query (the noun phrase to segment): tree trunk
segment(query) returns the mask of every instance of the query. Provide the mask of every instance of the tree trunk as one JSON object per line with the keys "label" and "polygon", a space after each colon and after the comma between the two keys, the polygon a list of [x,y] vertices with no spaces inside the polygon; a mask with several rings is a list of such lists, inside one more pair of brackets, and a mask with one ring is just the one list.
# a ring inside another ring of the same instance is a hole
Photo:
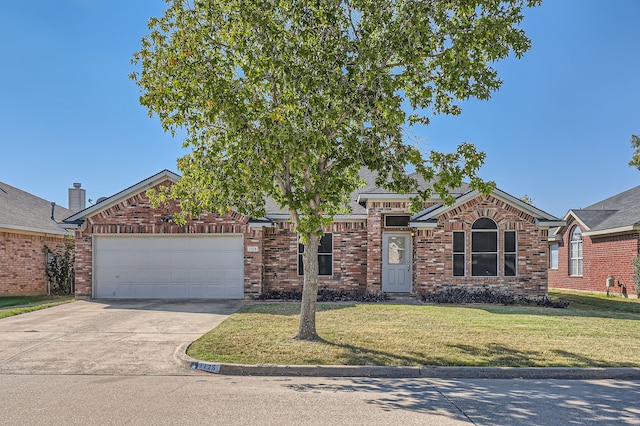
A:
{"label": "tree trunk", "polygon": [[302,340],[307,340],[312,341],[320,339],[316,332],[316,308],[318,289],[318,275],[319,271],[318,258],[318,250],[320,237],[316,235],[310,235],[308,243],[305,244],[303,256],[304,278],[299,328],[296,338]]}

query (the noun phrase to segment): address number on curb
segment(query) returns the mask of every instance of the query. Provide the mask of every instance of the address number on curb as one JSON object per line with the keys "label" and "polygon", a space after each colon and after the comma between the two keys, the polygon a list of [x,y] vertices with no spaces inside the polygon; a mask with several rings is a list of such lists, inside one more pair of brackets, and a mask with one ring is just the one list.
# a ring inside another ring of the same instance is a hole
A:
{"label": "address number on curb", "polygon": [[191,370],[199,370],[218,374],[220,371],[220,364],[209,363],[203,362],[192,362],[191,365]]}

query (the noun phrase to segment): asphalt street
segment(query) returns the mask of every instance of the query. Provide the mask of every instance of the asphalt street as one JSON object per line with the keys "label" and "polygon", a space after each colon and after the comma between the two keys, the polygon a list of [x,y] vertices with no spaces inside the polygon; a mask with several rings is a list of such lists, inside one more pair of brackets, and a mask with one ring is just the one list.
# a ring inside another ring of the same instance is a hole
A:
{"label": "asphalt street", "polygon": [[621,381],[494,380],[490,379],[463,380],[269,377],[222,376],[201,373],[187,376],[0,375],[0,425],[165,425],[188,424],[238,425],[559,425],[640,425],[640,410],[636,408],[640,395],[640,383]]}

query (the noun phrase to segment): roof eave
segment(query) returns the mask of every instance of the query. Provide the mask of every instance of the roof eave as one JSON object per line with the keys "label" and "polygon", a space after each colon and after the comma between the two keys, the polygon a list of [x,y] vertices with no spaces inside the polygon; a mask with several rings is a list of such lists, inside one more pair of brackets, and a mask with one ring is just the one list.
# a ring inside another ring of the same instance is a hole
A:
{"label": "roof eave", "polygon": [[535,225],[540,228],[549,228],[562,227],[566,226],[566,221],[562,220],[550,220],[538,218],[535,221]]}
{"label": "roof eave", "polygon": [[416,193],[405,194],[391,193],[359,193],[356,202],[361,203],[371,200],[408,200],[419,195]]}
{"label": "roof eave", "polygon": [[[363,214],[353,214],[349,215],[337,215],[333,216],[333,222],[346,221],[366,221],[369,215]],[[273,221],[286,221],[290,220],[290,214],[278,214],[267,214],[266,218]]]}
{"label": "roof eave", "polygon": [[410,221],[409,223],[409,227],[419,229],[433,229],[437,228],[439,222],[435,219],[430,219],[432,220],[418,221]]}
{"label": "roof eave", "polygon": [[55,229],[46,229],[20,226],[4,224],[0,224],[0,231],[4,230],[14,232],[21,232],[51,235],[62,236],[66,235],[64,231]]}
{"label": "roof eave", "polygon": [[594,236],[610,235],[615,234],[621,234],[633,232],[640,232],[640,223],[631,225],[613,228],[599,230],[587,231],[583,232],[583,235],[591,237]]}

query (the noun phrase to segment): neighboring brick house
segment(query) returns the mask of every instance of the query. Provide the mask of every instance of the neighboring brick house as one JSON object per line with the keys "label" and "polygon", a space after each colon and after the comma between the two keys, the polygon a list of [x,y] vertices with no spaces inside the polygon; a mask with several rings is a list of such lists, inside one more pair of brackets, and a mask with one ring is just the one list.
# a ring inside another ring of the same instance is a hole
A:
{"label": "neighboring brick house", "polygon": [[[371,186],[352,193],[351,214],[334,217],[334,223],[328,227],[319,247],[320,287],[353,291],[424,294],[450,286],[485,287],[531,297],[541,297],[547,294],[547,269],[549,262],[548,229],[565,223],[558,219],[497,189],[487,197],[465,187],[456,192],[456,202],[450,206],[444,206],[438,198],[425,202],[425,210],[415,215],[408,213],[411,195],[395,194],[373,186],[373,175],[364,172],[362,176]],[[252,218],[233,212],[222,217],[208,213],[189,220],[185,226],[177,226],[173,221],[176,204],[152,208],[146,195],[147,189],[174,184],[180,176],[165,170],[66,219],[69,228],[76,228],[76,297],[97,298],[242,298],[275,291],[300,290],[303,282],[302,249],[285,212],[267,202],[267,218]]]}
{"label": "neighboring brick house", "polygon": [[608,289],[612,292],[621,294],[624,287],[629,295],[636,293],[633,283],[631,260],[638,256],[640,245],[640,186],[631,189],[596,203],[584,209],[570,210],[565,217],[566,225],[558,228],[552,234],[550,239],[552,255],[549,274],[549,287],[602,292],[607,291],[607,278],[612,275],[615,286]]}
{"label": "neighboring brick house", "polygon": [[[0,296],[27,295],[37,295],[48,294],[44,245],[49,246],[53,250],[64,247],[63,240],[66,232],[58,227],[52,219],[52,206],[50,202],[30,194],[7,184],[0,182]],[[56,219],[61,220],[74,212],[56,205],[54,211]]]}

